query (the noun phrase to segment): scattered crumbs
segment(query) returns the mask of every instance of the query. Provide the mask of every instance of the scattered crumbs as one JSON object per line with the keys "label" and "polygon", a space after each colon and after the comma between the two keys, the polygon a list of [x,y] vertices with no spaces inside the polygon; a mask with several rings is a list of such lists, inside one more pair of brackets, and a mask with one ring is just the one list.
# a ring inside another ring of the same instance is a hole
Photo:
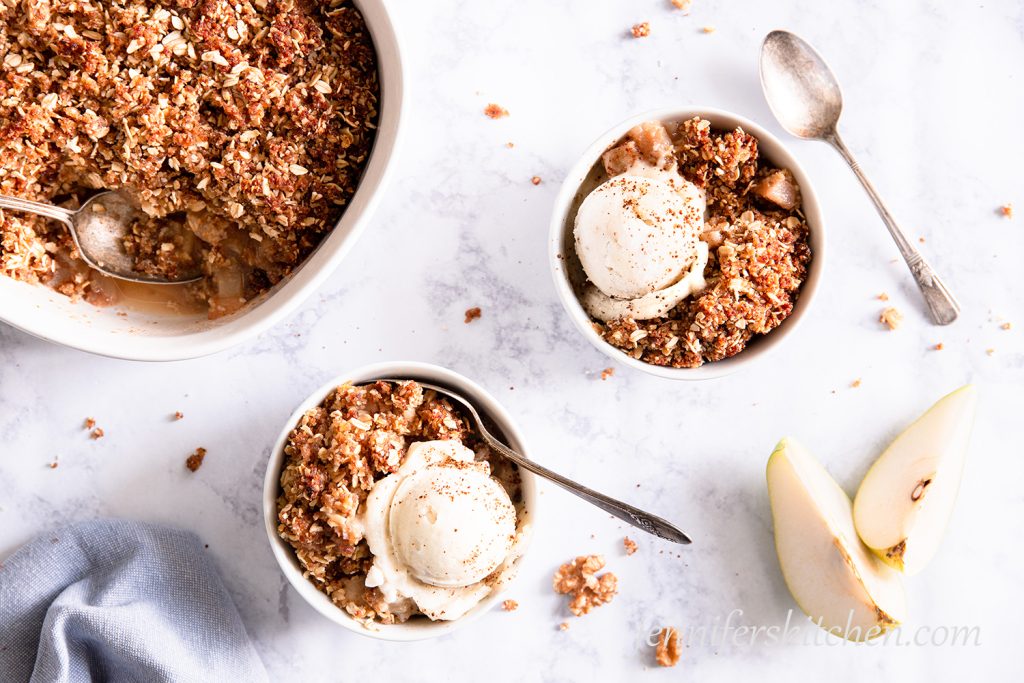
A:
{"label": "scattered crumbs", "polygon": [[87,417],[84,421],[83,425],[84,429],[89,430],[93,429],[95,427],[96,423],[95,419],[91,417]]}
{"label": "scattered crumbs", "polygon": [[641,38],[649,36],[650,32],[650,26],[649,22],[642,22],[632,26],[631,33],[634,38]]}
{"label": "scattered crumbs", "polygon": [[993,348],[990,348],[986,349],[986,354],[989,356],[993,356],[995,352],[995,349]]}
{"label": "scattered crumbs", "polygon": [[682,11],[688,13],[692,4],[692,0],[671,0],[672,5],[677,9]]}
{"label": "scattered crumbs", "polygon": [[1005,322],[1000,326],[1002,330],[1006,330],[1007,331],[1011,329],[1013,325],[1009,322]]}
{"label": "scattered crumbs", "polygon": [[508,110],[495,103],[490,103],[483,109],[486,116],[492,119],[498,119],[510,116]]}
{"label": "scattered crumbs", "polygon": [[202,447],[198,447],[186,460],[186,468],[192,472],[197,471],[203,463],[207,450]]}
{"label": "scattered crumbs", "polygon": [[673,627],[665,627],[660,632],[658,636],[658,641],[655,652],[656,662],[663,667],[671,667],[676,665],[679,661],[681,657],[681,644],[678,630]]}
{"label": "scattered crumbs", "polygon": [[506,148],[511,149],[515,146],[513,142],[510,141],[505,144]]}
{"label": "scattered crumbs", "polygon": [[103,428],[95,427],[90,433],[90,439],[97,440],[104,437],[105,434]]}
{"label": "scattered crumbs", "polygon": [[601,371],[600,376],[601,380],[604,381],[612,377],[615,371],[613,367],[607,367]]}
{"label": "scattered crumbs", "polygon": [[625,551],[627,555],[631,555],[635,553],[638,548],[638,544],[627,536],[623,540],[623,544]]}
{"label": "scattered crumbs", "polygon": [[578,617],[586,615],[593,609],[610,602],[618,591],[618,581],[615,574],[607,572],[598,576],[597,572],[606,566],[604,558],[598,554],[597,555],[580,556],[560,566],[553,576],[553,588],[556,593],[570,596],[568,608],[571,613]]}
{"label": "scattered crumbs", "polygon": [[49,469],[56,469],[58,466],[58,462],[56,457],[55,456],[54,460],[47,465]]}
{"label": "scattered crumbs", "polygon": [[531,183],[536,186],[541,184],[542,180],[541,177],[537,176],[533,176],[531,179]]}
{"label": "scattered crumbs", "polygon": [[925,237],[921,236],[923,237],[919,237],[919,242],[921,243],[925,243],[926,241]]}
{"label": "scattered crumbs", "polygon": [[567,622],[563,622],[558,625],[559,630],[563,631],[567,631],[569,628],[569,623]]}
{"label": "scattered crumbs", "polygon": [[1009,219],[1013,219],[1013,208],[1012,204],[1008,203],[1001,207],[1000,211],[1003,216]]}
{"label": "scattered crumbs", "polygon": [[517,601],[509,599],[502,601],[502,609],[505,611],[515,611],[519,606]]}
{"label": "scattered crumbs", "polygon": [[852,388],[857,388],[861,386],[862,382],[863,381],[859,378],[850,383]]}
{"label": "scattered crumbs", "polygon": [[882,292],[877,296],[878,300],[884,301],[888,301],[889,300],[889,296],[886,292]]}
{"label": "scattered crumbs", "polygon": [[944,344],[940,342],[941,343],[936,343],[932,348],[932,350],[939,351],[943,350],[944,348]]}
{"label": "scattered crumbs", "polygon": [[706,34],[710,34],[715,32],[716,28],[712,26],[705,26],[702,28],[702,32]]}
{"label": "scattered crumbs", "polygon": [[481,317],[482,315],[482,311],[480,307],[475,307],[465,310],[465,316],[464,323],[468,324]]}
{"label": "scattered crumbs", "polygon": [[183,419],[184,415],[181,411],[176,411],[173,416],[173,418],[175,421]]}
{"label": "scattered crumbs", "polygon": [[899,327],[903,319],[902,313],[893,307],[888,307],[881,312],[879,320],[881,323],[887,326],[889,330],[894,330]]}

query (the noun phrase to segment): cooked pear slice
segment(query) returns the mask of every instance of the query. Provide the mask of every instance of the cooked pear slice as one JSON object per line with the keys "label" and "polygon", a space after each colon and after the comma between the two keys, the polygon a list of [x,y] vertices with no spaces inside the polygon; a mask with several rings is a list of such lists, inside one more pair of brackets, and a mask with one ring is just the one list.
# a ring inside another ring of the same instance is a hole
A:
{"label": "cooked pear slice", "polygon": [[859,537],[884,561],[909,575],[919,572],[931,559],[939,547],[954,506],[961,479],[977,402],[977,390],[969,384],[944,397],[899,435],[871,467],[861,484],[854,502],[854,520]]}
{"label": "cooked pear slice", "polygon": [[785,581],[798,605],[815,623],[835,635],[857,641],[873,638],[896,626],[904,619],[905,597],[898,573],[884,564],[861,543],[854,528],[850,499],[823,467],[807,450],[788,437],[779,443],[768,461],[767,476],[769,495],[773,516],[776,549]]}

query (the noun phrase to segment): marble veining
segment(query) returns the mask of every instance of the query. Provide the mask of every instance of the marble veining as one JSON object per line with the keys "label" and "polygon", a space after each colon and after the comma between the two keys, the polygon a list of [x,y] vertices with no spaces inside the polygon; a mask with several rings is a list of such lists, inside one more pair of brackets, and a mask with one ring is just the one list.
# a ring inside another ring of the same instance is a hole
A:
{"label": "marble veining", "polygon": [[[781,580],[773,547],[763,467],[776,439],[788,433],[806,442],[850,492],[887,440],[939,396],[969,380],[981,387],[981,407],[958,506],[941,552],[926,572],[908,582],[909,627],[979,626],[981,647],[902,647],[750,642],[749,634],[711,643],[689,642],[679,669],[651,674],[676,679],[781,679],[794,670],[819,671],[835,681],[1021,676],[1016,613],[1024,554],[1015,540],[1024,511],[1021,407],[1024,376],[1024,281],[1014,253],[1024,252],[1024,197],[1020,181],[1024,111],[1024,6],[1011,0],[971,3],[694,0],[690,17],[673,10],[669,1],[390,2],[408,66],[407,137],[394,181],[364,236],[341,267],[295,315],[254,341],[207,359],[167,364],[125,363],[62,349],[0,325],[0,559],[37,532],[74,520],[106,515],[162,521],[196,530],[209,545],[273,679],[313,681],[467,679],[546,681],[589,676],[618,681],[655,667],[646,636],[660,625],[708,629],[737,609],[732,626],[782,626],[794,604]],[[392,644],[360,639],[320,617],[285,584],[267,547],[260,516],[260,486],[271,443],[294,406],[327,377],[383,358],[425,360],[448,366],[485,385],[519,421],[538,461],[679,522],[696,542],[681,550],[629,531],[641,548],[630,558],[621,550],[625,526],[553,487],[544,487],[535,542],[509,595],[521,604],[515,613],[493,612],[463,631],[430,643]],[[764,363],[741,374],[700,384],[672,383],[619,367],[606,382],[599,375],[609,363],[574,330],[557,301],[545,258],[549,215],[562,176],[599,132],[644,109],[702,104],[736,111],[780,134],[805,166],[823,202],[829,242],[824,283],[803,328]],[[760,95],[756,67],[760,39],[779,26],[799,32],[821,50],[845,87],[844,137],[906,230],[961,300],[963,316],[952,328],[934,328],[884,227],[842,160],[824,145],[785,137]],[[571,617],[550,585],[552,571],[572,554],[602,552],[620,579],[621,595],[582,620]],[[889,333],[878,322],[881,291],[907,316],[901,329]],[[201,471],[186,472],[184,458],[199,445],[209,452]],[[107,435],[93,442],[80,425],[92,415]],[[494,122],[481,113],[492,101],[512,114]],[[649,20],[651,36],[633,40],[628,27]],[[466,326],[463,311],[481,306],[483,318]],[[1007,201],[1020,207],[1013,221],[997,214]]]}

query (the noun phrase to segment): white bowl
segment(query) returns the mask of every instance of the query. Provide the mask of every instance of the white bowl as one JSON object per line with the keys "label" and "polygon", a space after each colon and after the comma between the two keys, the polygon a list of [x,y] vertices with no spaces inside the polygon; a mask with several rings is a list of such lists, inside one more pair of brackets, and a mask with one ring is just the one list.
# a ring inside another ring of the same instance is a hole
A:
{"label": "white bowl", "polygon": [[[722,377],[765,357],[795,330],[809,309],[820,282],[825,257],[825,241],[821,208],[809,178],[797,160],[776,137],[750,120],[729,112],[706,107],[688,107],[653,111],[630,118],[607,131],[590,146],[569,172],[557,197],[550,227],[549,258],[557,291],[564,307],[576,327],[598,349],[612,359],[633,368],[661,377],[680,380],[701,380]],[[573,282],[581,283],[585,277],[581,271],[573,271],[575,259],[566,257],[574,251],[572,232],[576,206],[591,188],[583,186],[603,153],[620,141],[631,128],[646,121],[679,122],[698,115],[710,121],[714,128],[731,130],[739,126],[758,139],[760,155],[780,168],[788,168],[794,175],[801,189],[803,210],[809,227],[812,256],[808,274],[792,313],[780,326],[768,334],[755,339],[742,351],[733,357],[694,368],[674,368],[657,366],[633,358],[605,341],[594,329],[576,294]]]}
{"label": "white bowl", "polygon": [[[471,402],[485,419],[491,420],[508,445],[530,458],[522,435],[510,416],[500,404],[481,387],[459,374],[441,367],[417,362],[385,362],[362,367],[328,381],[307,398],[288,419],[271,453],[264,481],[263,506],[265,528],[274,555],[286,578],[307,603],[330,620],[356,633],[378,639],[392,641],[413,641],[437,637],[447,634],[484,614],[497,604],[514,578],[514,574],[528,549],[530,539],[529,532],[523,542],[522,554],[513,567],[513,577],[505,581],[464,616],[454,621],[430,621],[426,619],[415,619],[399,624],[375,624],[369,627],[353,618],[303,576],[303,570],[292,549],[277,533],[277,500],[280,490],[279,481],[285,458],[284,449],[289,434],[306,411],[319,405],[332,390],[345,383],[357,384],[380,378],[396,378],[416,380],[451,388]],[[520,467],[524,513],[520,524],[535,526],[538,497],[536,476]]]}
{"label": "white bowl", "polygon": [[403,101],[403,66],[397,38],[383,0],[354,0],[370,30],[377,54],[381,93],[379,129],[358,188],[335,228],[294,272],[267,292],[247,304],[240,312],[211,322],[201,315],[178,315],[122,307],[98,308],[83,302],[76,303],[44,286],[32,285],[0,276],[0,320],[42,339],[97,354],[133,360],[164,361],[192,358],[214,353],[255,336],[290,314],[332,273],[356,241],[378,203],[399,141]]}

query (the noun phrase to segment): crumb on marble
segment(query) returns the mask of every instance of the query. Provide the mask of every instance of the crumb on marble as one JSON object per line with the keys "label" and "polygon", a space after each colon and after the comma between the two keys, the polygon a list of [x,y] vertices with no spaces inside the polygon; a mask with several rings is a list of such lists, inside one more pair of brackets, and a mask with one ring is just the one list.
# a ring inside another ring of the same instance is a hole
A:
{"label": "crumb on marble", "polygon": [[186,460],[186,466],[189,471],[196,472],[201,466],[207,453],[206,449],[202,447],[198,447]]}
{"label": "crumb on marble", "polygon": [[888,301],[889,299],[889,295],[885,292],[881,292],[883,293],[878,294],[877,299],[881,301]]}
{"label": "crumb on marble", "polygon": [[692,4],[692,0],[671,0],[671,4],[677,9],[682,11],[688,14]]}
{"label": "crumb on marble", "polygon": [[854,388],[858,388],[862,385],[862,381],[859,377],[851,383],[851,387]]}
{"label": "crumb on marble", "polygon": [[509,116],[509,111],[503,107],[495,103],[490,103],[483,109],[486,116],[492,119],[499,119]]}
{"label": "crumb on marble", "polygon": [[650,32],[650,26],[649,22],[642,22],[633,25],[631,29],[631,33],[634,38],[641,38],[649,36]]}
{"label": "crumb on marble", "polygon": [[627,536],[623,540],[623,544],[625,551],[627,555],[631,555],[635,553],[638,548],[638,544],[633,540]]}
{"label": "crumb on marble", "polygon": [[1009,219],[1013,219],[1013,208],[1012,204],[1008,203],[1000,207],[1000,211],[1003,216]]}
{"label": "crumb on marble", "polygon": [[183,419],[184,415],[181,411],[176,411],[173,416],[173,419],[176,421]]}
{"label": "crumb on marble", "polygon": [[505,144],[506,148],[511,149],[515,147],[515,146],[513,142],[510,141]]}
{"label": "crumb on marble", "polygon": [[609,571],[599,576],[596,573],[605,566],[605,559],[599,555],[588,556],[580,556],[571,561],[560,566],[553,576],[553,587],[556,593],[570,595],[568,607],[571,613],[578,617],[588,614],[592,609],[610,602],[618,591],[617,576]]}
{"label": "crumb on marble", "polygon": [[559,630],[562,631],[566,631],[568,630],[570,626],[568,622],[563,622],[558,625]]}
{"label": "crumb on marble", "polygon": [[96,424],[95,418],[88,417],[84,420],[83,427],[86,430],[90,430],[94,428]]}
{"label": "crumb on marble", "polygon": [[919,238],[919,242],[923,244],[924,243],[926,242],[926,238],[922,236],[920,237]]}
{"label": "crumb on marble", "polygon": [[509,612],[514,611],[518,608],[519,605],[517,601],[511,599],[507,599],[502,602],[502,609]]}
{"label": "crumb on marble", "polygon": [[1012,324],[1009,322],[1005,322],[999,327],[1003,330],[1008,331],[1012,329]]}
{"label": "crumb on marble", "polygon": [[473,307],[466,310],[465,313],[464,323],[468,324],[481,317],[482,315],[482,311],[480,307]]}
{"label": "crumb on marble", "polygon": [[542,180],[540,176],[533,176],[531,179],[531,183],[536,186],[541,184]]}
{"label": "crumb on marble", "polygon": [[943,350],[944,348],[944,344],[940,342],[935,344],[932,348],[932,350],[939,351]]}
{"label": "crumb on marble", "polygon": [[601,380],[604,381],[612,377],[615,371],[613,367],[606,367],[601,371],[600,376]]}
{"label": "crumb on marble", "polygon": [[97,427],[92,429],[90,433],[90,439],[97,440],[103,438],[105,435],[104,429]]}
{"label": "crumb on marble", "polygon": [[894,330],[898,328],[902,322],[903,316],[900,311],[893,307],[888,307],[881,312],[879,319],[881,323],[888,327],[889,330]]}
{"label": "crumb on marble", "polygon": [[658,641],[655,652],[656,663],[663,667],[673,667],[681,660],[681,644],[678,630],[674,627],[665,627],[659,632]]}
{"label": "crumb on marble", "polygon": [[715,32],[716,28],[713,26],[705,26],[702,28],[702,32],[706,34],[711,34]]}
{"label": "crumb on marble", "polygon": [[991,356],[995,355],[995,349],[993,348],[989,348],[987,349],[986,350],[986,355]]}
{"label": "crumb on marble", "polygon": [[46,466],[50,469],[56,469],[58,466],[58,462],[56,458],[53,458],[55,459]]}

